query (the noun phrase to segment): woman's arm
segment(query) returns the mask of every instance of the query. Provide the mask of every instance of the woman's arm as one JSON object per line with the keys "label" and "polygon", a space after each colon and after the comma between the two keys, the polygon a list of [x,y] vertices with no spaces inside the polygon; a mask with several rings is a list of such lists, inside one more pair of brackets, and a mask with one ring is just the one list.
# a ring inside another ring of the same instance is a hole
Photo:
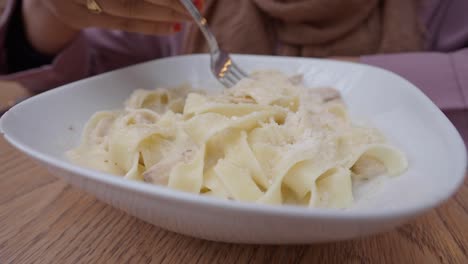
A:
{"label": "woman's arm", "polygon": [[465,142],[468,142],[468,48],[449,53],[429,52],[363,56],[360,60],[363,63],[381,67],[396,73],[404,77],[410,81],[423,91],[438,107],[442,109],[447,116],[455,125],[464,138]]}
{"label": "woman's arm", "polygon": [[335,57],[332,59],[354,62],[359,62],[375,66],[386,69],[402,76],[417,86],[423,92],[441,109],[457,128],[464,139],[468,144],[468,47],[457,51],[448,53],[432,52],[407,53],[397,54],[372,55],[360,57]]}
{"label": "woman's arm", "polygon": [[360,61],[364,63],[387,69],[404,77],[417,86],[441,108],[445,110],[455,110],[468,109],[468,47],[451,53],[428,52],[400,54],[364,56]]}
{"label": "woman's arm", "polygon": [[21,100],[25,99],[31,96],[30,92],[26,89],[17,83],[14,82],[0,81],[0,116],[15,104]]}
{"label": "woman's arm", "polygon": [[179,1],[155,0],[127,0],[123,1],[107,0],[96,0],[95,4],[100,8],[98,13],[88,10],[87,6],[88,0],[20,0],[24,3],[22,10],[27,34],[31,43],[38,51],[48,54],[55,54],[59,52],[77,36],[80,30],[93,27],[114,30],[124,30],[128,32],[133,32],[154,35],[164,35],[171,34],[180,30],[180,23],[186,21],[190,18],[189,14]]}
{"label": "woman's arm", "polygon": [[[56,53],[52,55],[51,62],[44,65],[17,72],[9,71],[8,58],[13,56],[6,48],[8,32],[15,5],[20,1],[9,0],[6,9],[0,20],[0,80],[17,81],[33,93],[37,93],[52,88],[99,73],[151,59],[175,54],[180,36],[161,36],[161,37],[95,29],[88,29],[82,30],[70,41]],[[35,46],[36,51],[40,50],[47,54],[47,51]],[[100,3],[111,3],[110,0],[101,0]],[[154,0],[146,2],[161,2],[161,0]],[[152,30],[157,30],[159,27],[153,26]],[[130,23],[130,27],[137,24]]]}

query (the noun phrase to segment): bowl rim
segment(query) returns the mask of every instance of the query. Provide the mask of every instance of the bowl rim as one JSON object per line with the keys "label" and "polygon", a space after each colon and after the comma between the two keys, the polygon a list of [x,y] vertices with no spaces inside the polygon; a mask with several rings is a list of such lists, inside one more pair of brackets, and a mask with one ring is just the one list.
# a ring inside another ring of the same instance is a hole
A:
{"label": "bowl rim", "polygon": [[[459,133],[450,121],[432,101],[415,86],[401,76],[387,70],[368,65],[337,61],[332,62],[342,64],[352,64],[359,67],[370,68],[392,75],[408,83],[411,93],[418,97],[423,97],[424,102],[436,109],[437,118],[442,119],[445,127],[450,134],[454,135],[455,154],[461,156],[461,160],[464,165],[456,169],[455,174],[459,176],[453,179],[451,189],[436,199],[411,206],[386,208],[381,207],[363,210],[345,209],[310,208],[306,207],[289,205],[273,205],[216,199],[172,189],[162,186],[154,185],[142,182],[133,181],[102,172],[82,167],[62,160],[56,157],[42,153],[26,145],[18,138],[8,132],[5,123],[14,118],[14,114],[27,104],[69,89],[73,90],[74,86],[101,78],[105,78],[110,74],[139,66],[170,60],[182,60],[188,58],[207,58],[208,54],[195,54],[169,57],[145,62],[125,67],[87,78],[55,88],[25,100],[8,110],[0,119],[0,134],[14,147],[29,156],[46,164],[74,174],[80,177],[129,191],[138,193],[147,197],[168,200],[193,206],[211,207],[216,209],[238,211],[274,216],[330,220],[376,220],[408,217],[417,215],[436,207],[451,197],[461,187],[467,172],[467,154],[465,145]],[[332,60],[320,59],[258,55],[244,55],[234,54],[233,58],[251,58],[260,57],[264,59],[275,59],[282,58],[298,60],[331,61]]]}

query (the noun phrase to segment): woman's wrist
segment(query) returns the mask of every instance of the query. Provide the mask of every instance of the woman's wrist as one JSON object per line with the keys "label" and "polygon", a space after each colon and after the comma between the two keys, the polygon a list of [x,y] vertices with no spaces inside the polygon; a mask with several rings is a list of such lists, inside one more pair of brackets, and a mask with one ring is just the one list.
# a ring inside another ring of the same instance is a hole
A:
{"label": "woman's wrist", "polygon": [[61,21],[44,6],[44,1],[40,0],[23,0],[22,12],[26,35],[30,43],[38,52],[49,55],[56,55],[75,39],[79,32],[80,31],[72,28]]}

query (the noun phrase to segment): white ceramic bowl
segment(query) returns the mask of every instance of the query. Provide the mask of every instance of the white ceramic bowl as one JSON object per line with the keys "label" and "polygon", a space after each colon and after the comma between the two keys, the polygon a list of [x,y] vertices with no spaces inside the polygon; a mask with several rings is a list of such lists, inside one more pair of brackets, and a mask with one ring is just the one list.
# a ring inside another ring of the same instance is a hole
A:
{"label": "white ceramic bowl", "polygon": [[112,72],[63,86],[27,100],[14,107],[2,117],[0,126],[7,140],[17,148],[46,166],[50,172],[83,189],[102,200],[139,218],[166,229],[193,236],[213,240],[231,242],[284,244],[289,243],[306,243],[349,239],[388,230],[438,205],[452,195],[462,183],[466,169],[466,149],[460,136],[454,127],[435,105],[413,85],[396,75],[384,70],[364,65],[323,60],[279,57],[253,56],[235,56],[235,61],[247,70],[262,69],[278,69],[287,73],[303,73],[308,86],[330,85],[341,91],[352,115],[366,118],[383,131],[392,143],[407,153],[409,160],[409,170],[402,175],[375,186],[357,198],[356,206],[347,210],[312,209],[288,206],[269,206],[219,200],[190,194],[140,182],[129,181],[122,178],[75,166],[65,159],[64,152],[78,144],[83,125],[93,113],[100,110],[120,108],[133,89],[138,88],[150,89],[160,85],[174,85],[189,82],[196,86],[219,86],[209,71],[209,58],[205,55],[195,55],[157,60]]}

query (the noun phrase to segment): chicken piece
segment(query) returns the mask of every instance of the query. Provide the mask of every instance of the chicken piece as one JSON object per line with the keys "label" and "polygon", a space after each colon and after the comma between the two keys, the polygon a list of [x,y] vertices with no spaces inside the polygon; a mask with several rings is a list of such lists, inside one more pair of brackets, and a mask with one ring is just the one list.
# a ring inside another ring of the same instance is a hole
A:
{"label": "chicken piece", "polygon": [[366,180],[371,179],[371,178],[385,174],[387,170],[383,163],[376,159],[372,157],[365,155],[363,155],[353,166],[351,169],[355,174],[354,177],[355,179]]}
{"label": "chicken piece", "polygon": [[298,86],[296,85],[301,85],[303,82],[303,76],[302,74],[298,74],[296,75],[291,76],[287,79],[290,81],[291,84]]}
{"label": "chicken piece", "polygon": [[182,162],[187,163],[191,161],[194,157],[196,152],[191,148],[187,148],[189,149],[184,149],[184,151],[171,154],[168,155],[159,162],[152,166],[142,174],[145,182],[149,182],[154,184],[167,186],[168,184],[170,174],[172,170],[178,163]]}
{"label": "chicken piece", "polygon": [[341,96],[338,90],[334,89],[335,88],[324,87],[322,88],[320,88],[310,89],[311,92],[320,96],[323,101],[324,102],[328,102],[337,100],[341,100]]}

